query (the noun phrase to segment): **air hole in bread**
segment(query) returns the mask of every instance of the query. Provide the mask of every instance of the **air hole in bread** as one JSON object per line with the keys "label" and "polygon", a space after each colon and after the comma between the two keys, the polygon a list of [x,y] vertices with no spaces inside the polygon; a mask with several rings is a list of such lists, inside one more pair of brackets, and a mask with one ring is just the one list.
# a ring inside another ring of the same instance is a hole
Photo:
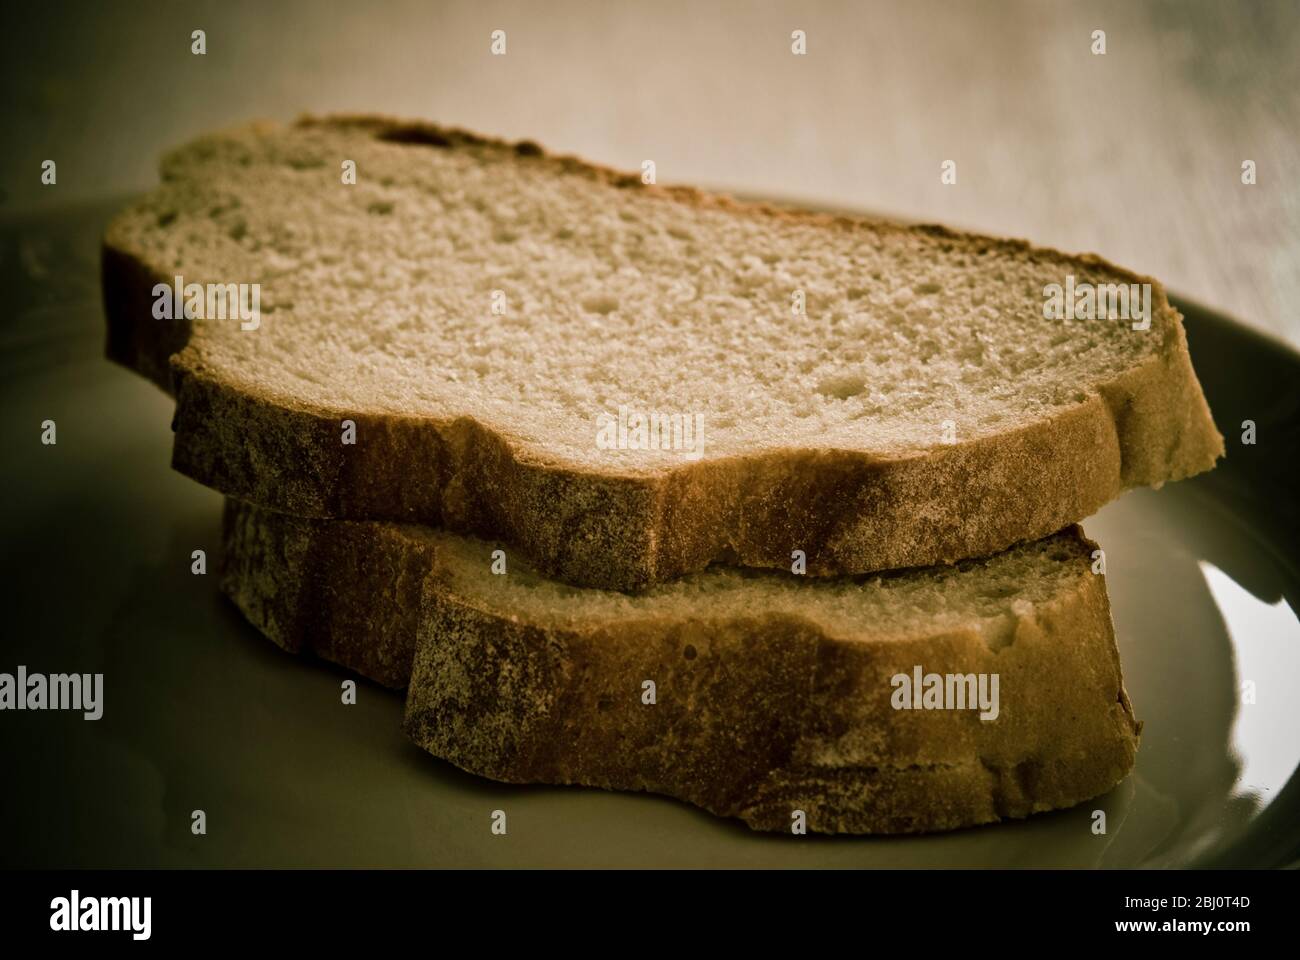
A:
{"label": "air hole in bread", "polygon": [[588,312],[605,315],[617,310],[619,306],[618,298],[606,295],[586,296],[581,302],[582,309]]}
{"label": "air hole in bread", "polygon": [[865,380],[861,375],[853,374],[841,374],[824,378],[817,386],[817,392],[823,395],[843,400],[862,394],[866,387]]}
{"label": "air hole in bread", "polygon": [[428,146],[440,148],[451,148],[454,144],[452,139],[436,129],[416,125],[388,127],[376,134],[376,139],[385,142],[406,145]]}

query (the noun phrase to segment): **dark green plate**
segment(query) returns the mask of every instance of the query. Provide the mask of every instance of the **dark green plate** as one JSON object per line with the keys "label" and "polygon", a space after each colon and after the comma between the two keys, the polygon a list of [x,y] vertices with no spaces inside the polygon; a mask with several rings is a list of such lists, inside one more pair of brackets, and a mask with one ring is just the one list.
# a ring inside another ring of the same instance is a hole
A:
{"label": "dark green plate", "polygon": [[[1196,305],[1181,302],[1195,363],[1229,450],[1215,472],[1163,490],[1131,492],[1084,524],[1107,551],[1108,580],[1128,687],[1145,728],[1136,773],[1100,800],[1021,822],[914,839],[763,836],[670,799],[572,788],[510,787],[465,774],[406,743],[399,730],[402,697],[362,682],[357,706],[341,705],[339,669],[288,656],[264,641],[217,592],[215,574],[191,575],[191,551],[203,548],[216,565],[221,497],[169,470],[171,401],[143,380],[102,360],[103,323],[98,291],[98,239],[117,202],[0,227],[6,314],[0,326],[4,621],[0,671],[103,672],[105,715],[93,723],[69,713],[0,712],[2,863],[50,866],[1103,866],[1268,865],[1293,862],[1300,851],[1300,707],[1293,695],[1300,672],[1300,530],[1292,469],[1300,443],[1300,356]],[[492,835],[488,816],[499,807],[509,815],[507,836]],[[1092,835],[1092,809],[1108,813],[1107,835]],[[207,835],[191,835],[191,811],[207,813]],[[57,422],[57,445],[41,445],[40,424]],[[1241,421],[1255,420],[1258,443],[1243,446]]]}

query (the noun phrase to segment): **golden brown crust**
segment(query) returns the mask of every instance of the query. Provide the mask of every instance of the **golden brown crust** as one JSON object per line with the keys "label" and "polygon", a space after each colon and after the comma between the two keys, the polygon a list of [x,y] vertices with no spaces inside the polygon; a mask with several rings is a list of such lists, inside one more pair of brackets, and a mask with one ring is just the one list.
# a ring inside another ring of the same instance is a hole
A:
{"label": "golden brown crust", "polygon": [[[301,516],[412,521],[509,541],[522,549],[550,576],[580,585],[629,590],[667,581],[716,561],[771,568],[788,568],[792,550],[804,550],[809,575],[822,576],[937,563],[995,552],[1015,543],[1042,537],[1093,512],[1128,487],[1159,484],[1209,469],[1223,449],[1190,362],[1179,317],[1153,280],[1153,311],[1166,326],[1163,347],[1151,360],[1056,416],[1002,434],[887,461],[863,451],[791,449],[682,464],[649,476],[606,473],[536,456],[503,428],[466,418],[435,420],[286,404],[270,395],[244,391],[177,350],[189,331],[171,326],[160,334],[144,305],[155,278],[126,253],[106,245],[103,267],[110,357],[153,379],[176,396],[174,467],[228,495]],[[533,143],[511,144],[437,126],[370,117],[343,117],[299,122],[363,126],[389,139],[498,148],[678,202],[725,207],[741,214],[806,219],[837,228],[856,228],[864,221],[749,204],[688,189],[645,186],[635,177],[542,153]],[[986,246],[1029,250],[1023,241],[988,239],[935,227],[893,226]],[[1035,253],[1087,267],[1102,267],[1132,281],[1148,281],[1092,257],[1071,258],[1046,250]],[[349,447],[338,443],[338,423],[352,418],[363,441]]]}
{"label": "golden brown crust", "polygon": [[280,647],[294,654],[310,651],[394,690],[407,686],[424,583],[436,565],[433,545],[417,536],[403,536],[391,525],[309,521],[227,501],[223,519],[222,589],[255,627]]}
{"label": "golden brown crust", "polygon": [[[1083,574],[1072,593],[1018,624],[1012,645],[995,652],[971,631],[882,643],[840,639],[799,617],[760,615],[741,620],[637,621],[586,631],[548,629],[480,609],[433,590],[429,594],[407,700],[406,728],[415,743],[471,772],[510,782],[575,784],[667,794],[761,830],[790,832],[796,811],[803,811],[809,831],[828,833],[919,833],[959,828],[1073,805],[1108,791],[1133,768],[1139,732],[1122,685],[1102,578]],[[918,664],[934,672],[999,672],[1004,713],[992,723],[960,711],[898,711],[890,707],[890,676]],[[656,704],[641,701],[644,680],[656,683]]]}
{"label": "golden brown crust", "polygon": [[[808,617],[757,609],[742,617],[720,617],[706,608],[689,617],[640,614],[579,629],[556,627],[466,596],[439,572],[437,540],[419,527],[300,519],[228,501],[223,586],[252,622],[287,650],[312,650],[389,686],[400,686],[413,659],[405,726],[416,743],[469,771],[509,782],[563,783],[665,793],[764,830],[790,831],[792,810],[804,810],[812,832],[891,833],[944,830],[1071,805],[1107,791],[1132,769],[1139,731],[1122,684],[1103,578],[1081,570],[1070,586],[1017,620],[1009,644],[992,650],[975,628],[899,638],[845,637]],[[889,704],[890,676],[919,664],[928,672],[999,673],[1001,716],[987,723],[964,711],[895,711]],[[645,679],[656,682],[656,704],[642,702]]]}

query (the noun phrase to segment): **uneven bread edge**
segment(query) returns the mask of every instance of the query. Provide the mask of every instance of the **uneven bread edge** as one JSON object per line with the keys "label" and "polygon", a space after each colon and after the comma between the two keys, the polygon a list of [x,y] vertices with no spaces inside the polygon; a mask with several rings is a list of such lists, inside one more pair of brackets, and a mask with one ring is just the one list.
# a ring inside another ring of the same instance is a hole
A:
{"label": "uneven bread edge", "polygon": [[[788,570],[794,550],[802,550],[810,577],[833,576],[936,564],[985,555],[1050,534],[1093,513],[1127,489],[1191,476],[1211,467],[1223,448],[1184,351],[1152,362],[1052,418],[1000,435],[932,450],[921,456],[886,461],[862,451],[797,449],[694,463],[655,477],[604,475],[531,458],[497,432],[468,417],[443,421],[297,409],[237,389],[173,360],[172,383],[178,399],[173,467],[225,495],[304,517],[424,523],[503,542],[522,551],[546,576],[579,586],[635,591],[718,563]],[[339,422],[352,418],[361,442],[347,447],[339,442]]]}

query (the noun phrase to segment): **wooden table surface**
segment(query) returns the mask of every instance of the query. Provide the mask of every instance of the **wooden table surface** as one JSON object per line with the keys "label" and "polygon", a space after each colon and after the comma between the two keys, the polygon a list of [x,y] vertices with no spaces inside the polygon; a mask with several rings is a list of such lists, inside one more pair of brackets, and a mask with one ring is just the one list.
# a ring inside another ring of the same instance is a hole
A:
{"label": "wooden table surface", "polygon": [[[660,0],[650,3],[594,2],[172,3],[39,4],[13,10],[5,39],[6,143],[0,210],[11,216],[151,185],[159,151],[205,129],[258,116],[289,119],[302,111],[364,110],[423,116],[510,137],[530,137],[558,150],[629,169],[653,158],[661,182],[686,181],[1018,236],[1071,251],[1091,251],[1162,280],[1172,289],[1300,345],[1300,3],[1291,0],[1070,3],[1042,0],[777,3]],[[58,160],[57,185],[40,185],[40,163]],[[807,55],[791,54],[791,30],[807,31]],[[190,53],[191,30],[206,30],[207,54]],[[494,29],[506,30],[506,56],[489,53]],[[939,182],[944,160],[956,162],[957,184]],[[1240,182],[1244,160],[1256,163],[1257,184]],[[1090,52],[1097,29],[1106,31],[1106,55]]]}

